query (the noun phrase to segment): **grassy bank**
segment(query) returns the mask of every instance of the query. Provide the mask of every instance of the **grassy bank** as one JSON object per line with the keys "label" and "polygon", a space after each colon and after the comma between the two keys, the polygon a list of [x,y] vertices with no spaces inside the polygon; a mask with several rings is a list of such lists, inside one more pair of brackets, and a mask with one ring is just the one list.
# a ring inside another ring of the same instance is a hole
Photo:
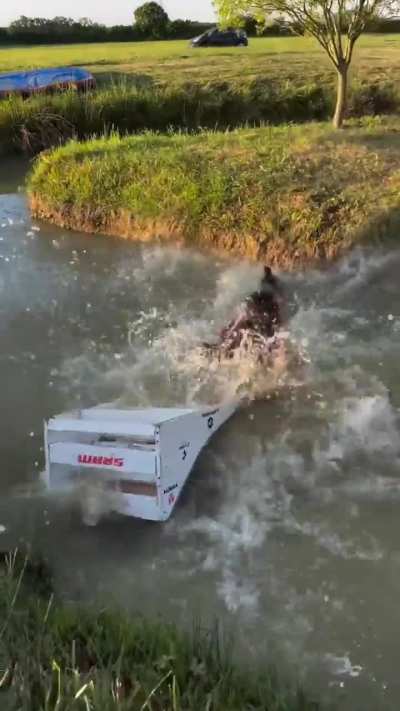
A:
{"label": "grassy bank", "polygon": [[34,214],[66,227],[139,239],[161,238],[209,247],[288,266],[336,256],[355,244],[397,235],[399,224],[399,190],[400,184],[399,121],[375,119],[356,125],[339,134],[325,124],[309,124],[302,127],[279,127],[197,135],[145,135],[123,138],[116,136],[80,144],[75,142],[46,154],[37,160],[29,182],[30,201]]}
{"label": "grassy bank", "polygon": [[[171,624],[133,619],[121,612],[79,607],[55,601],[47,583],[43,587],[43,571],[30,570],[35,574],[34,581],[27,579],[24,561],[15,562],[12,557],[3,563],[0,576],[0,702],[2,711],[88,711],[184,711],[317,711],[318,705],[296,689],[284,687],[270,670],[239,667],[232,662],[222,644],[219,635],[196,631],[190,636],[183,635]],[[36,590],[40,581],[39,594]]]}
{"label": "grassy bank", "polygon": [[[278,90],[267,83],[256,83],[246,86],[216,85],[210,84],[202,86],[194,84],[178,87],[138,88],[123,82],[87,96],[78,95],[73,92],[50,97],[38,96],[26,101],[16,98],[0,102],[0,145],[4,151],[36,153],[45,148],[62,143],[73,137],[81,139],[118,130],[122,135],[147,130],[167,132],[172,129],[176,130],[197,131],[203,128],[229,128],[248,123],[300,121],[311,119],[322,119],[330,114],[333,103],[333,94],[329,87],[325,90],[313,84],[282,87]],[[390,103],[396,104],[397,96],[390,96]]]}
{"label": "grassy bank", "polygon": [[[27,101],[16,99],[0,102],[0,152],[20,151],[35,152],[52,145],[57,145],[72,137],[87,138],[117,129],[121,134],[145,130],[165,131],[171,128],[188,130],[233,128],[238,126],[326,120],[332,115],[335,96],[335,76],[327,59],[310,39],[300,38],[262,39],[252,40],[248,51],[235,48],[192,50],[183,42],[171,42],[19,48],[0,50],[0,69],[13,69],[52,64],[77,64],[86,66],[97,75],[99,89],[85,98],[71,94],[49,97],[36,97]],[[395,112],[400,110],[400,91],[396,78],[400,63],[400,36],[366,36],[361,42],[354,61],[350,95],[349,115],[353,117]]]}
{"label": "grassy bank", "polygon": [[[275,124],[328,119],[332,113],[334,102],[334,87],[330,84],[323,86],[312,83],[278,86],[260,79],[247,85],[214,84],[148,88],[139,88],[123,82],[98,91],[94,95],[82,96],[71,92],[50,97],[38,96],[27,101],[17,98],[0,102],[0,148],[6,153],[36,153],[45,148],[61,144],[71,138],[84,139],[118,130],[121,135],[149,130],[166,132],[172,130],[198,131],[202,129],[228,129],[245,125]],[[400,89],[389,83],[376,86],[370,84],[354,85],[350,96],[349,115],[356,116],[393,112],[400,108]]]}

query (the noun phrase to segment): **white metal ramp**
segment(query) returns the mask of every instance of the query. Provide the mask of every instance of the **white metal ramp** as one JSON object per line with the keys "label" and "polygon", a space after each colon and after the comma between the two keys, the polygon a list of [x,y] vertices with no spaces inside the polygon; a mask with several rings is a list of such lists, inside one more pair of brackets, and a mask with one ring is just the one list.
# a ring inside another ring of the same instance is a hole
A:
{"label": "white metal ramp", "polygon": [[55,416],[45,424],[45,452],[46,460],[45,483],[50,490],[73,491],[81,482],[94,483],[104,491],[112,494],[113,510],[126,515],[156,521],[164,521],[169,519],[198,455],[210,438],[233,413],[238,408],[238,402],[232,402],[221,406],[192,409],[169,408],[120,410],[106,407],[94,407]]}

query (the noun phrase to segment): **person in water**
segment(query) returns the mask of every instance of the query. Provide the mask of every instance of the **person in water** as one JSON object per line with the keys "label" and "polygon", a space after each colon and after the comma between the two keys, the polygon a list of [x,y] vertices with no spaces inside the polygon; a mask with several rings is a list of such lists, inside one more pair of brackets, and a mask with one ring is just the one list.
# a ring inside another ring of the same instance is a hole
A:
{"label": "person in water", "polygon": [[244,335],[249,332],[255,333],[266,339],[271,339],[282,324],[281,306],[283,299],[283,290],[280,282],[269,267],[265,266],[259,290],[253,293],[247,297],[238,315],[220,332],[220,342],[215,346],[230,354],[241,345]]}

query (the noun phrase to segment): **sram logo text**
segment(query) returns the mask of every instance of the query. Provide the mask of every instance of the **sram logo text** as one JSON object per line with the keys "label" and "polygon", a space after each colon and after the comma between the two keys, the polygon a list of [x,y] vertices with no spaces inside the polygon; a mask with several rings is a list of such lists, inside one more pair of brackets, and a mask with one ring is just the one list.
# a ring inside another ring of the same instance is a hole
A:
{"label": "sram logo text", "polygon": [[123,467],[124,463],[124,459],[116,457],[99,456],[83,454],[78,454],[78,464],[97,466],[114,467]]}

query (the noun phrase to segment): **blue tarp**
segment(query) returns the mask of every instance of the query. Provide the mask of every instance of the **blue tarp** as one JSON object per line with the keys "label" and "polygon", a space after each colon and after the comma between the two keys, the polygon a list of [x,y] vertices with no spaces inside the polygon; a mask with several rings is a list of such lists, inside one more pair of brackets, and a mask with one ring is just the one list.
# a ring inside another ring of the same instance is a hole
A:
{"label": "blue tarp", "polygon": [[26,72],[18,72],[7,74],[0,74],[0,95],[6,95],[15,93],[22,94],[27,94],[70,86],[86,88],[90,88],[94,86],[94,76],[84,69],[71,67],[73,68],[55,68],[35,70]]}

